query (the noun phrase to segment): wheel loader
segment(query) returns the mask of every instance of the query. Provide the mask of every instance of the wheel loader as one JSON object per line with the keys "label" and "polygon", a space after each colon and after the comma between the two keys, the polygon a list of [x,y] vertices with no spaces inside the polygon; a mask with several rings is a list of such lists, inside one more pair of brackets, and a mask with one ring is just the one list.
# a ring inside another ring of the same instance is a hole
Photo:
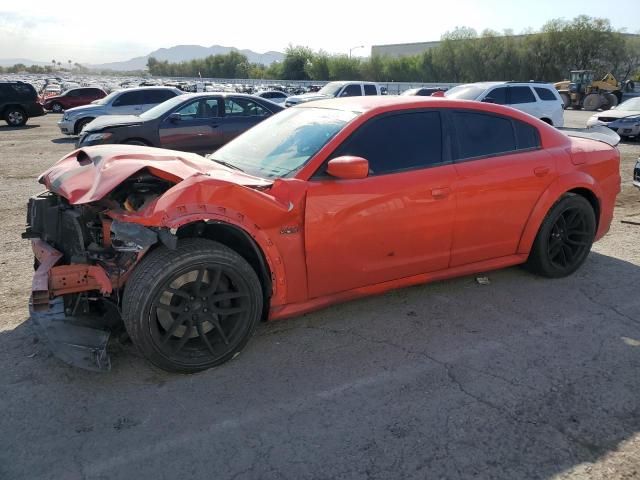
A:
{"label": "wheel loader", "polygon": [[599,109],[606,110],[619,104],[622,99],[622,93],[620,85],[612,73],[607,73],[602,80],[594,81],[594,72],[590,70],[578,70],[570,72],[570,79],[553,84],[559,92],[564,104],[564,108],[584,109],[590,111],[594,111]]}

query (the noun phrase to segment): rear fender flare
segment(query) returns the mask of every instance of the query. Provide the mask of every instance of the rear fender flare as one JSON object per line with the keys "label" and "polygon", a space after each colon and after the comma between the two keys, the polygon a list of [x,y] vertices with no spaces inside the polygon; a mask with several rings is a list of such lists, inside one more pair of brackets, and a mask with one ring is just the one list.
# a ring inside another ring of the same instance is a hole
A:
{"label": "rear fender flare", "polygon": [[583,172],[574,172],[560,176],[544,191],[530,215],[522,234],[518,248],[517,253],[522,254],[529,254],[536,236],[541,225],[548,213],[551,209],[565,193],[575,189],[581,188],[589,190],[593,193],[601,204],[602,195],[602,191],[595,180],[590,176]]}

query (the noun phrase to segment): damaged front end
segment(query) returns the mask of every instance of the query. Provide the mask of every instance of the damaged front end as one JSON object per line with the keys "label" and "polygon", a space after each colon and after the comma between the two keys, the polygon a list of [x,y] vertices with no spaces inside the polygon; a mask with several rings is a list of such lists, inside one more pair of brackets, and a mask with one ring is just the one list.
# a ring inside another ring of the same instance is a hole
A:
{"label": "damaged front end", "polygon": [[121,328],[120,307],[121,290],[132,270],[153,244],[160,242],[174,249],[178,239],[167,229],[147,227],[137,224],[120,222],[109,217],[109,211],[134,211],[170,188],[173,184],[141,171],[129,178],[102,200],[86,204],[74,205],[61,195],[47,191],[31,198],[28,203],[27,226],[22,236],[31,240],[35,259],[31,296],[29,304],[31,317],[41,338],[58,358],[74,366],[95,371],[109,371],[110,363],[107,347],[111,333]]}

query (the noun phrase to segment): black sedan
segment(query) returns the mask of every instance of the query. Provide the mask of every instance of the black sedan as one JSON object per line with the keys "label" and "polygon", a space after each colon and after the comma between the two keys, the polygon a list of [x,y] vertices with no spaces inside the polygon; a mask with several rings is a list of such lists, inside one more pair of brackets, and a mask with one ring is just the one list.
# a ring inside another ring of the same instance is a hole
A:
{"label": "black sedan", "polygon": [[131,115],[114,115],[98,117],[86,126],[80,134],[77,145],[79,147],[102,144],[113,144],[117,143],[141,145],[200,153],[210,153],[253,126],[272,115],[284,109],[282,106],[258,97],[242,94],[210,93],[200,93],[177,96],[137,116]]}

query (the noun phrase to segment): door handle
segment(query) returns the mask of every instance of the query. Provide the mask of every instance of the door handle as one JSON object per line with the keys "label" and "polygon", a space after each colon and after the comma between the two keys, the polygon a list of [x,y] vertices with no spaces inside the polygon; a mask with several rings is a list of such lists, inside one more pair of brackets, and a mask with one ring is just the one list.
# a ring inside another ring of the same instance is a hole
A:
{"label": "door handle", "polygon": [[536,167],[534,170],[534,174],[539,177],[542,177],[548,174],[550,170],[550,168],[548,167]]}
{"label": "door handle", "polygon": [[450,192],[450,188],[448,187],[439,187],[431,190],[432,197],[435,199],[442,199],[446,198],[449,194]]}

